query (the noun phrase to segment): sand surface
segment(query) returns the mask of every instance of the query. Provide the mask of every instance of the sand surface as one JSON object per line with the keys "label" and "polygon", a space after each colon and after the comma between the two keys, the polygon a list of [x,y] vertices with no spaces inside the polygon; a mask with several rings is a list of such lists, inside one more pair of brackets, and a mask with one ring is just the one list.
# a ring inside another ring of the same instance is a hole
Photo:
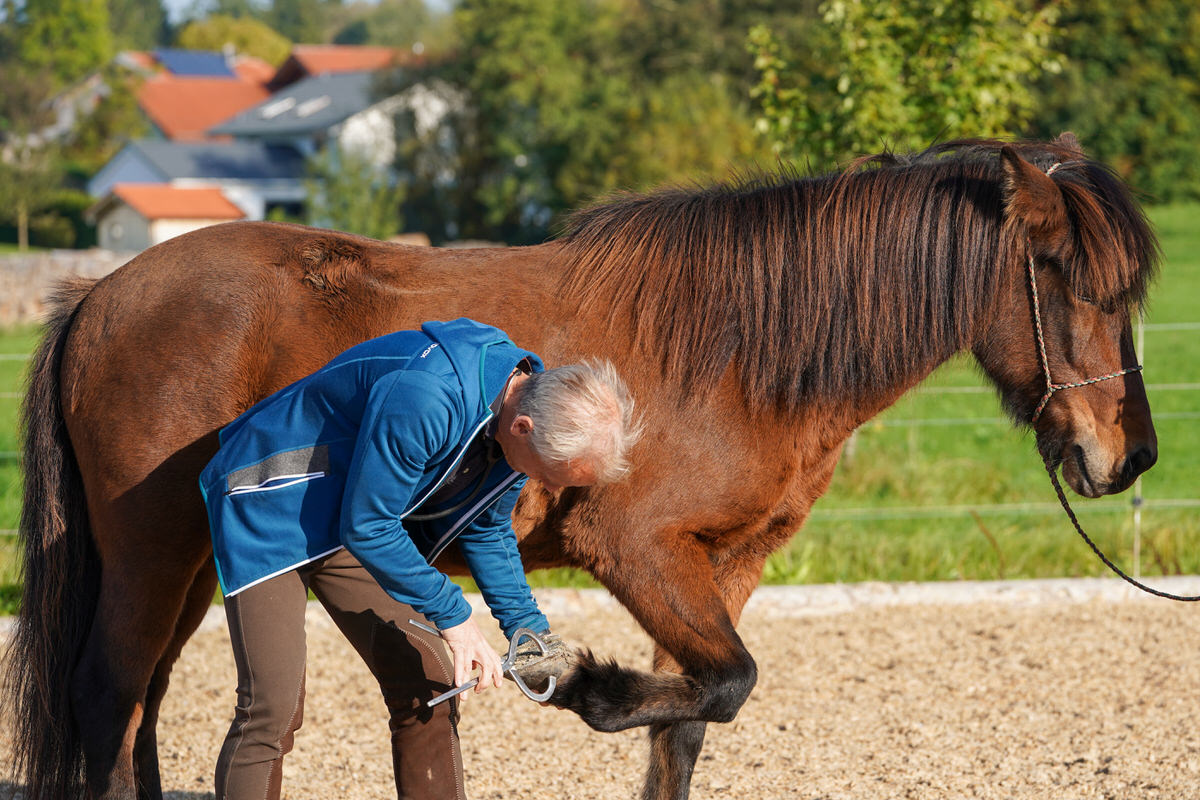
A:
{"label": "sand surface", "polygon": [[[693,798],[1149,798],[1200,799],[1200,734],[1196,710],[1200,676],[1200,607],[1137,596],[1112,580],[898,586],[877,584],[759,590],[739,627],[760,668],[760,682],[733,724],[711,725],[692,785]],[[536,706],[507,684],[467,703],[461,728],[468,793],[471,798],[635,798],[646,756],[645,733],[595,734],[572,714]],[[318,606],[309,611],[308,702],[294,752],[285,767],[284,797],[309,800],[394,798],[382,703],[370,676]],[[175,671],[159,729],[164,789],[173,800],[210,799],[212,766],[231,713],[235,681],[222,612],[216,608],[185,650]],[[544,589],[538,595],[558,633],[631,665],[649,664],[650,642],[606,593]],[[1164,584],[1177,592],[1200,590],[1200,580],[1183,578]],[[20,797],[20,787],[0,779],[0,797]],[[7,774],[7,748],[0,748],[0,775]],[[0,723],[0,743],[10,737],[6,720]]]}

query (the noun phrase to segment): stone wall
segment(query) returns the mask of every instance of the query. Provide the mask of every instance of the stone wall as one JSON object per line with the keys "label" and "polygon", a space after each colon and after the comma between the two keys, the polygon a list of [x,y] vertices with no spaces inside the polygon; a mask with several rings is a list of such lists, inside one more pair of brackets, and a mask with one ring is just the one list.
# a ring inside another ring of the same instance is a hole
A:
{"label": "stone wall", "polygon": [[60,250],[0,255],[0,326],[40,322],[45,309],[46,298],[57,282],[65,278],[75,275],[97,278],[103,277],[133,257],[133,253],[120,253],[97,249],[87,250]]}

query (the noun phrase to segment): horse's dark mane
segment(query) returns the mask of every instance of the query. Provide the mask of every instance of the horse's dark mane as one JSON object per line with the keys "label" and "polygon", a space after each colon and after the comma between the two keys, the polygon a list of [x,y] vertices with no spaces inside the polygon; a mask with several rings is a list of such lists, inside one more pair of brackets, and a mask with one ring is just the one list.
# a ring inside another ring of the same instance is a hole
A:
{"label": "horse's dark mane", "polygon": [[[564,293],[581,304],[611,307],[612,319],[631,318],[639,342],[654,342],[666,369],[692,385],[715,381],[732,362],[739,367],[750,403],[794,408],[805,402],[843,398],[894,387],[902,378],[971,346],[991,312],[1010,269],[1020,268],[1027,250],[1018,227],[1005,219],[1006,190],[998,140],[948,142],[917,154],[884,154],[862,159],[842,173],[802,178],[791,174],[756,177],[699,189],[668,189],[645,195],[628,195],[575,213],[566,226]],[[1066,281],[1079,294],[1107,302],[1141,303],[1158,255],[1154,236],[1126,186],[1107,168],[1059,142],[1014,144],[1022,157],[1044,170],[1059,162],[1052,176],[1062,191],[1074,232],[1059,264]]]}

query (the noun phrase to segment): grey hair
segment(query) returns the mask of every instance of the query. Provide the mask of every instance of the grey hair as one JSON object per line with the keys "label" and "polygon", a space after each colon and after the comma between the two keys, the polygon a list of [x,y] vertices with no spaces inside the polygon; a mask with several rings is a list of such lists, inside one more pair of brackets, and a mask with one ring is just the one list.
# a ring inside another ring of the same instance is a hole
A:
{"label": "grey hair", "polygon": [[625,477],[630,469],[629,452],[642,433],[642,427],[634,412],[634,402],[627,387],[612,364],[606,360],[588,359],[582,362],[531,374],[523,384],[516,405],[516,413],[529,416],[535,422],[530,437],[530,445],[539,458],[552,463],[564,464],[581,459],[591,461],[598,483],[609,483]]}

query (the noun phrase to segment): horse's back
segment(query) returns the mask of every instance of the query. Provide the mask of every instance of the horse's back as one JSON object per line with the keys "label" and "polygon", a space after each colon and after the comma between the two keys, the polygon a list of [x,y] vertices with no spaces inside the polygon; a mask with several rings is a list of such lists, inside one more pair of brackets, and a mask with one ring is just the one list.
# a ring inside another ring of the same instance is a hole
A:
{"label": "horse's back", "polygon": [[215,447],[215,431],[259,399],[309,373],[357,342],[432,319],[471,316],[496,324],[504,293],[494,287],[505,282],[506,270],[494,264],[532,256],[532,249],[461,252],[390,244],[331,231],[278,223],[229,223],[182,235],[149,249],[96,284],[83,303],[73,323],[61,373],[64,415],[93,499],[118,496],[150,478],[192,482]]}

